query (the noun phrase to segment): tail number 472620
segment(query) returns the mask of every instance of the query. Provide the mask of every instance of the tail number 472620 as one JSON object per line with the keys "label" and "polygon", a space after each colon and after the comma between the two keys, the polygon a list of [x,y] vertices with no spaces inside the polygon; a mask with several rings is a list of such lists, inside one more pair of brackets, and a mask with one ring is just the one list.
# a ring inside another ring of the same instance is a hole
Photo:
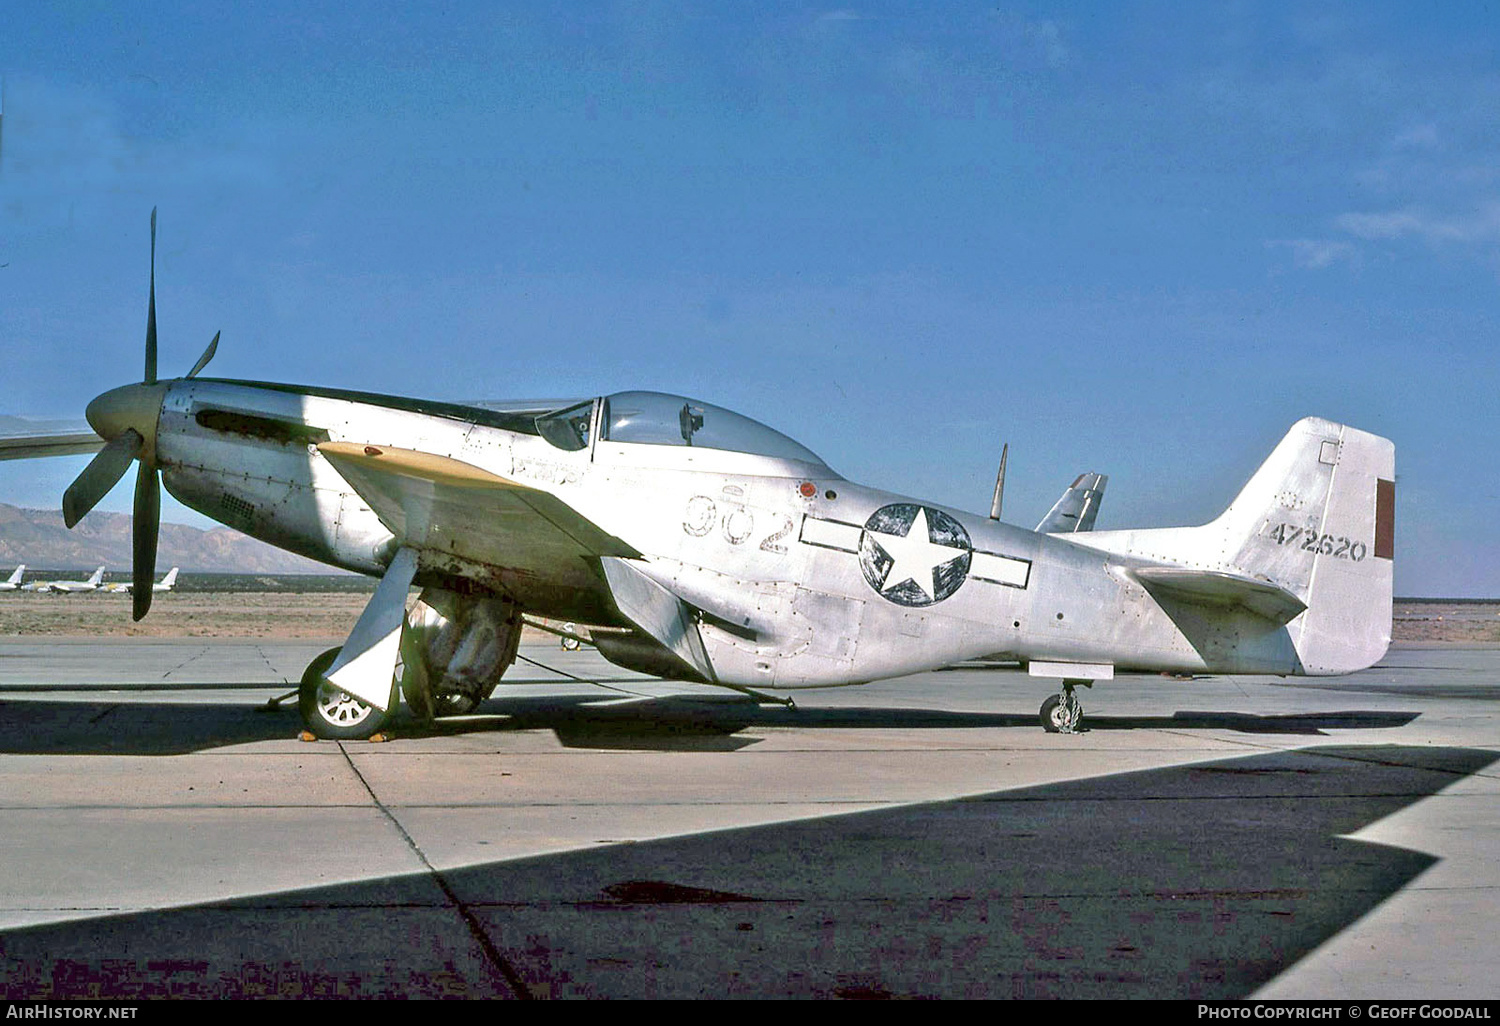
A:
{"label": "tail number 472620", "polygon": [[1325,555],[1357,562],[1364,559],[1369,549],[1365,543],[1352,540],[1344,536],[1337,536],[1326,533],[1319,534],[1316,527],[1306,528],[1286,523],[1275,524],[1268,535],[1280,545],[1295,546],[1305,552]]}

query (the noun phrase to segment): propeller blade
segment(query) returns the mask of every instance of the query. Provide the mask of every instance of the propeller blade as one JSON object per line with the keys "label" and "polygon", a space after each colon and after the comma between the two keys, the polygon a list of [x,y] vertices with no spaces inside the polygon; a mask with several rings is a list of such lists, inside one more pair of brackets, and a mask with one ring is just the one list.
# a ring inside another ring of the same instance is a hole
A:
{"label": "propeller blade", "polygon": [[65,491],[63,498],[63,513],[66,526],[71,529],[107,494],[122,477],[133,459],[139,455],[143,445],[143,437],[132,428],[125,431],[106,444]]}
{"label": "propeller blade", "polygon": [[132,616],[135,621],[141,620],[149,610],[152,599],[160,513],[160,486],[156,469],[143,464],[139,468],[136,483],[133,517]]}
{"label": "propeller blade", "polygon": [[220,332],[216,332],[215,336],[207,348],[186,376],[189,379],[193,378],[208,364],[215,354],[220,336]]}
{"label": "propeller blade", "polygon": [[156,240],[156,228],[157,210],[153,208],[151,219],[151,265],[147,331],[146,338],[145,367],[144,384],[155,384],[157,380],[157,338],[154,281],[154,259]]}

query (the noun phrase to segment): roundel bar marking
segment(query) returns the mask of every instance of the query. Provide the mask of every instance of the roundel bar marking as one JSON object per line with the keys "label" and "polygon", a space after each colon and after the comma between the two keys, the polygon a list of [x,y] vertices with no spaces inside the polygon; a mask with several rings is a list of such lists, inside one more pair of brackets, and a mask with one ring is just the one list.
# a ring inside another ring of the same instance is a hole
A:
{"label": "roundel bar marking", "polygon": [[[825,519],[804,515],[798,541],[815,548],[828,549],[863,557],[867,540],[867,528],[859,524]],[[967,577],[990,584],[1022,589],[1028,588],[1032,563],[1029,559],[971,548]],[[899,601],[876,583],[881,581],[892,586],[901,585],[905,579],[893,579],[884,561],[890,559],[890,552],[881,557],[872,550],[869,554],[871,568],[865,572],[867,584],[893,601]],[[949,562],[962,552],[949,553]],[[928,512],[947,516],[927,506]],[[950,584],[952,575],[957,568],[949,568]],[[915,510],[917,504],[902,504]],[[875,539],[870,545],[877,545],[880,539]]]}
{"label": "roundel bar marking", "polygon": [[864,525],[859,548],[859,563],[867,583],[884,598],[900,605],[918,607],[942,601],[958,590],[968,576],[973,553],[971,540],[966,529],[954,518],[932,507],[911,503],[897,503],[884,506],[872,513]]}

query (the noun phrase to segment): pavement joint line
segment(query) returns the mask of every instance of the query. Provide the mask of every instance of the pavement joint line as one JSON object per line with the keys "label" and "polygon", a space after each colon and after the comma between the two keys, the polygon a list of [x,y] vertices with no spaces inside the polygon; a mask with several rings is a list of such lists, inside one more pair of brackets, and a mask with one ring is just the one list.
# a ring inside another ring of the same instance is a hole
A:
{"label": "pavement joint line", "polygon": [[206,654],[208,650],[207,647],[199,647],[195,652],[182,662],[161,675],[163,680],[167,679]]}
{"label": "pavement joint line", "polygon": [[252,647],[266,665],[273,675],[280,676],[282,685],[286,685],[290,683],[289,679],[283,674],[278,674],[278,671],[264,651],[262,645],[257,644]]}
{"label": "pavement joint line", "polygon": [[348,754],[345,742],[339,741],[338,746],[349,768],[365,789],[376,806],[400,834],[412,851],[427,869],[431,877],[460,917],[471,936],[478,945],[491,968],[499,973],[513,993],[521,1000],[529,1000],[533,997],[520,975],[500,951],[472,911],[453,889],[442,872],[433,865],[411,835],[380,799]]}
{"label": "pavement joint line", "polygon": [[[1206,741],[1243,748],[1258,752],[1270,752],[1294,750],[1298,749],[1262,742],[1258,742],[1250,738],[1212,736],[1207,738],[1195,731],[1158,728],[1164,734],[1173,737]],[[1131,749],[1128,751],[1139,751],[1144,752],[1157,751],[1156,749]],[[1163,747],[1160,751],[1176,751],[1177,749]]]}

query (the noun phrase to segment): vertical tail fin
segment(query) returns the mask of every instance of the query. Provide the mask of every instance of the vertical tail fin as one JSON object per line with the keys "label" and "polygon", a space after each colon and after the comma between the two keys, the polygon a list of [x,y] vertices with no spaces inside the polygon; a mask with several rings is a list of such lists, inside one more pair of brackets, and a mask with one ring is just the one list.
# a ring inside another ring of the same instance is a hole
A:
{"label": "vertical tail fin", "polygon": [[[1092,533],[1068,536],[1079,544],[1170,565],[1168,569],[1139,575],[1144,579],[1171,581],[1173,567],[1182,571],[1178,589],[1219,591],[1223,597],[1237,596],[1248,609],[1256,610],[1255,589],[1286,593],[1277,605],[1287,610],[1286,630],[1296,652],[1297,672],[1319,675],[1345,673],[1373,665],[1389,646],[1392,608],[1394,547],[1394,444],[1388,439],[1319,418],[1307,418],[1294,425],[1219,518],[1202,527]],[[1239,578],[1239,582],[1197,580],[1218,575]],[[1291,615],[1298,601],[1307,609]]]}
{"label": "vertical tail fin", "polygon": [[1218,529],[1232,567],[1298,594],[1309,608],[1288,626],[1304,671],[1311,674],[1343,673],[1371,665],[1385,653],[1390,639],[1393,587],[1394,539],[1394,444],[1387,439],[1315,417],[1297,423],[1220,517],[1204,530]]}
{"label": "vertical tail fin", "polygon": [[19,585],[23,577],[25,569],[25,564],[19,565],[8,579],[6,583],[14,585]]}
{"label": "vertical tail fin", "polygon": [[179,568],[174,566],[168,572],[161,583],[164,590],[171,590],[174,586],[179,572]]}
{"label": "vertical tail fin", "polygon": [[92,586],[97,587],[102,581],[103,575],[105,570],[105,566],[99,566],[89,579],[87,583]]}

